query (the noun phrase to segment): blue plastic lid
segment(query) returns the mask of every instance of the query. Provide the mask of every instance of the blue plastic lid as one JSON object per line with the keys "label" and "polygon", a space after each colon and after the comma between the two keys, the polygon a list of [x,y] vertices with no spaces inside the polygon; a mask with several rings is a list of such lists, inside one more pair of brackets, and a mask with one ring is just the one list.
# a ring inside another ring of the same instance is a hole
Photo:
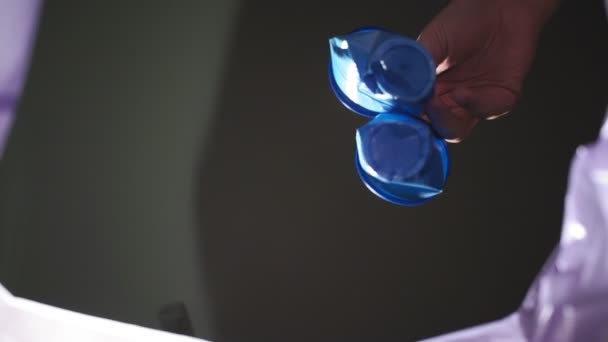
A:
{"label": "blue plastic lid", "polygon": [[420,113],[425,102],[433,95],[435,78],[435,66],[431,57],[428,53],[420,44],[413,40],[385,30],[368,28],[355,31],[347,35],[330,38],[330,52],[331,56],[330,73],[330,81],[333,89],[339,99],[345,106],[362,115],[372,117],[382,112],[407,112],[414,115]]}
{"label": "blue plastic lid", "polygon": [[370,190],[380,197],[395,204],[411,206],[421,204],[442,193],[449,173],[450,161],[446,143],[434,133],[429,124],[419,119],[424,106],[433,94],[435,81],[435,66],[429,53],[416,41],[381,29],[368,28],[355,31],[347,35],[330,38],[331,61],[329,70],[330,82],[337,97],[346,107],[357,113],[374,119],[356,131],[356,166],[361,179]]}
{"label": "blue plastic lid", "polygon": [[440,194],[445,186],[449,172],[450,161],[446,143],[435,135],[426,123],[413,117],[401,114],[385,113],[378,115],[371,121],[357,130],[356,141],[356,164],[360,177],[368,188],[378,196],[392,203],[410,206],[419,205]]}

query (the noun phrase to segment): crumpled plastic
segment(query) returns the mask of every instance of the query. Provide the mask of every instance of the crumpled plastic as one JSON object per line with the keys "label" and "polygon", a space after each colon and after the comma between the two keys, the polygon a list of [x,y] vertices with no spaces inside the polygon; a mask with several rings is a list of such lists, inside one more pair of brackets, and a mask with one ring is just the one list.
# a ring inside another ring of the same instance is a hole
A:
{"label": "crumpled plastic", "polygon": [[608,114],[598,141],[591,145],[579,147],[571,165],[562,231],[560,241],[530,288],[518,311],[501,320],[443,336],[424,340],[423,342],[601,342],[608,341]]}
{"label": "crumpled plastic", "polygon": [[26,73],[29,67],[30,53],[37,25],[38,13],[41,6],[41,0],[0,0],[0,157],[1,159],[8,138],[25,80]]}

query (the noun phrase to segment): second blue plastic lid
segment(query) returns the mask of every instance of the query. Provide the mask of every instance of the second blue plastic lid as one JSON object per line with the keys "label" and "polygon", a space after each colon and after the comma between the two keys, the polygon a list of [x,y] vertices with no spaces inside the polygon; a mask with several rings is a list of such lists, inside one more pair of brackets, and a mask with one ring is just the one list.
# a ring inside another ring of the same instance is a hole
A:
{"label": "second blue plastic lid", "polygon": [[441,139],[435,136],[427,124],[415,118],[401,114],[384,113],[379,115],[367,124],[357,130],[356,145],[356,164],[359,175],[367,187],[380,197],[395,204],[412,206],[421,204],[440,194],[443,190],[449,173],[450,161],[446,143]]}

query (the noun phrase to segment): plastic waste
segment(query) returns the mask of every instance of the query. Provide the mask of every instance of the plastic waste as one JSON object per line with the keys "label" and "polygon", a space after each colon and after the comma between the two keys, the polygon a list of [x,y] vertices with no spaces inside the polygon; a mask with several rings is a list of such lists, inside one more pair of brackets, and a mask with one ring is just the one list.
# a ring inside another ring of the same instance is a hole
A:
{"label": "plastic waste", "polygon": [[342,36],[330,38],[330,82],[338,99],[349,109],[372,120],[356,131],[356,167],[360,177],[366,186],[380,198],[399,205],[412,206],[422,204],[443,192],[449,172],[450,160],[447,145],[421,117],[424,106],[433,95],[435,80],[435,65],[430,55],[422,46],[412,39],[379,28],[364,28]]}

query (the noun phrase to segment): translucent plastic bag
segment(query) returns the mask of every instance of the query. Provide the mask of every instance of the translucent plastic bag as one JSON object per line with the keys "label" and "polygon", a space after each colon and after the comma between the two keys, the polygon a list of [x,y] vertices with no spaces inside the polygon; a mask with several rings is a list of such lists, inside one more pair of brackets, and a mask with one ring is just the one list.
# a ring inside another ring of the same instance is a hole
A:
{"label": "translucent plastic bag", "polygon": [[31,47],[35,33],[41,0],[0,0],[0,160],[9,134],[25,80],[26,73],[29,66],[29,59]]}
{"label": "translucent plastic bag", "polygon": [[608,341],[608,117],[598,141],[592,145],[580,147],[577,151],[571,166],[568,191],[566,196],[564,220],[560,242],[531,287],[519,310],[503,320],[424,341],[429,342],[591,342]]}

